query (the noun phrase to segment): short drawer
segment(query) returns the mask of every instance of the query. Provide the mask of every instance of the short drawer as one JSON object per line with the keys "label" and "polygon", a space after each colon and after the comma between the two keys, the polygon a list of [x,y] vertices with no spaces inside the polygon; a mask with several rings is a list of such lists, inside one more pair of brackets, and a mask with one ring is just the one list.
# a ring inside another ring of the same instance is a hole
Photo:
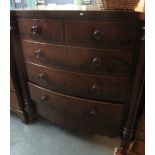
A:
{"label": "short drawer", "polygon": [[55,45],[40,43],[24,41],[22,41],[22,45],[24,53],[25,59],[32,62],[44,65],[51,67],[58,68],[70,71],[86,73],[90,74],[109,75],[113,75],[121,77],[128,77],[130,73],[132,61],[132,52],[130,51],[108,50],[95,49],[89,48],[67,47]]}
{"label": "short drawer", "polygon": [[46,88],[55,91],[79,97],[83,97],[84,98],[100,100],[115,101],[123,102],[126,101],[128,93],[128,79],[113,77],[96,76],[85,74],[81,74],[73,72],[69,72],[51,68],[27,62],[26,62],[28,77],[29,81],[30,81]]}
{"label": "short drawer", "polygon": [[139,33],[138,28],[139,28],[138,24],[129,22],[112,22],[92,21],[76,21],[70,20],[72,21],[67,21],[65,26],[66,34],[66,42],[67,44],[84,46],[93,47],[105,48],[120,49],[126,49],[133,48],[135,45],[138,38]]}
{"label": "short drawer", "polygon": [[54,42],[63,43],[63,21],[59,20],[55,20],[41,19],[19,19],[18,21],[18,25],[19,31],[21,38],[29,40],[39,41],[46,42]]}
{"label": "short drawer", "polygon": [[[110,132],[114,134],[119,133],[120,128],[122,121],[122,117],[124,105],[122,104],[113,104],[106,102],[97,102],[92,100],[82,99],[65,95],[44,89],[35,85],[31,83],[29,83],[29,88],[32,101],[33,101],[37,108],[38,113],[43,116],[56,123],[61,125],[70,126],[71,128],[75,128],[77,129],[81,127],[82,129],[82,126],[86,128],[91,131],[91,129],[96,130],[98,129],[101,132],[105,130],[105,129],[110,131]],[[111,132],[110,124],[113,130]],[[89,129],[88,128],[89,125]]]}
{"label": "short drawer", "polygon": [[15,93],[16,92],[10,91],[10,107],[16,109],[20,109],[19,106],[18,98],[17,97]]}

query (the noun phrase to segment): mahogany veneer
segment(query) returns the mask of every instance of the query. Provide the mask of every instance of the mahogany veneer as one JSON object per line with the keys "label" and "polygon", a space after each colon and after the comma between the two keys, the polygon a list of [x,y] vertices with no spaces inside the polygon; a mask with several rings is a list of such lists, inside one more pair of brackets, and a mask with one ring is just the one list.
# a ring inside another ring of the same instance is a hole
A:
{"label": "mahogany veneer", "polygon": [[22,46],[25,58],[25,59],[29,61],[37,64],[41,64],[49,67],[63,69],[61,70],[66,70],[74,72],[88,73],[90,74],[109,75],[113,75],[121,77],[128,77],[130,74],[132,63],[132,57],[133,53],[132,51],[124,50],[118,50],[100,49],[86,48],[67,46],[52,44],[43,43],[35,42],[24,40],[22,40]]}
{"label": "mahogany veneer", "polygon": [[136,119],[140,101],[144,79],[144,22],[141,13],[137,13],[122,11],[88,11],[81,13],[81,11],[11,11],[12,31],[12,42],[17,66],[21,83],[22,91],[25,103],[25,108],[31,122],[36,114],[36,113],[63,127],[71,130],[95,134],[96,133],[113,137],[122,136],[122,142],[123,154],[125,155],[129,142],[133,136],[133,131],[135,128]]}
{"label": "mahogany veneer", "polygon": [[29,81],[44,87],[45,88],[66,94],[75,96],[80,97],[93,99],[100,100],[105,100],[119,102],[123,102],[127,100],[128,91],[129,85],[129,81],[126,79],[114,77],[108,77],[83,74],[69,72],[55,69],[33,64],[28,62],[26,62],[26,64],[28,76]]}

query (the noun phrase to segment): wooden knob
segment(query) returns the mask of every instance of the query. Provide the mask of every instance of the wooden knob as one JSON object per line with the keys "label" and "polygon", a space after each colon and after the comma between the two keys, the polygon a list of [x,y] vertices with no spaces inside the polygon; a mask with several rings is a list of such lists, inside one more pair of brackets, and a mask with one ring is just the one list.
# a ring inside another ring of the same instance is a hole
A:
{"label": "wooden knob", "polygon": [[39,33],[40,32],[40,28],[39,27],[35,25],[36,26],[32,26],[31,29],[32,34],[35,35]]}
{"label": "wooden knob", "polygon": [[97,93],[99,90],[99,86],[97,84],[93,84],[91,90],[93,93]]}
{"label": "wooden knob", "polygon": [[97,116],[97,109],[95,108],[90,108],[89,111],[89,117],[92,117],[90,118]]}
{"label": "wooden knob", "polygon": [[97,67],[98,66],[100,66],[102,62],[101,59],[102,58],[96,57],[94,59],[93,57],[92,64]]}
{"label": "wooden knob", "polygon": [[38,77],[40,81],[44,80],[46,78],[46,74],[45,73],[41,73],[41,75],[40,73]]}
{"label": "wooden knob", "polygon": [[93,38],[98,41],[103,39],[104,34],[102,30],[95,30],[93,33]]}
{"label": "wooden knob", "polygon": [[41,97],[41,101],[47,101],[49,97],[47,96],[49,95],[45,95]]}
{"label": "wooden knob", "polygon": [[34,54],[36,59],[39,59],[41,54],[41,50],[40,49],[34,52]]}

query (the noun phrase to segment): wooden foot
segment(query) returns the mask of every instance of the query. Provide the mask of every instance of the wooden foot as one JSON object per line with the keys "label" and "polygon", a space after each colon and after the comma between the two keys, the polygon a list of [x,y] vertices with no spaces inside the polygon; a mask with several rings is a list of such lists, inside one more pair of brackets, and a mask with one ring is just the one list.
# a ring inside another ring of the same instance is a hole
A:
{"label": "wooden foot", "polygon": [[23,111],[18,110],[13,108],[11,108],[11,111],[15,112],[20,118],[24,124],[27,124],[28,122],[26,116],[25,112],[24,114]]}
{"label": "wooden foot", "polygon": [[128,129],[125,127],[122,134],[122,140],[121,145],[119,149],[122,155],[127,155],[127,151],[129,147],[129,145],[132,140],[134,136],[134,130],[130,129]]}
{"label": "wooden foot", "polygon": [[25,109],[25,110],[27,117],[28,121],[31,122],[35,122],[38,116],[37,112],[35,108],[31,103],[25,102],[25,106],[26,104]]}

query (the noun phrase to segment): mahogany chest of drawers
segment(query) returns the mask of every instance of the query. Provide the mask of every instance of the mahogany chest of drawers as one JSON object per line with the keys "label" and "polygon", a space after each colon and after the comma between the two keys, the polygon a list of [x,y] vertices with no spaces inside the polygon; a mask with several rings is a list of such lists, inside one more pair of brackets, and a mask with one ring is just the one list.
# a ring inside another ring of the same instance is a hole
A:
{"label": "mahogany chest of drawers", "polygon": [[133,129],[136,117],[136,113],[141,95],[141,89],[144,79],[144,49],[142,45],[143,39],[144,24],[140,13],[113,11],[102,12],[96,11],[18,11],[11,11],[12,29],[12,41],[15,56],[15,60],[17,64],[24,98],[26,111],[32,119],[35,111],[40,115],[48,119],[54,123],[71,130],[92,133],[97,133],[112,137],[116,137],[122,134],[125,139],[130,136]]}

